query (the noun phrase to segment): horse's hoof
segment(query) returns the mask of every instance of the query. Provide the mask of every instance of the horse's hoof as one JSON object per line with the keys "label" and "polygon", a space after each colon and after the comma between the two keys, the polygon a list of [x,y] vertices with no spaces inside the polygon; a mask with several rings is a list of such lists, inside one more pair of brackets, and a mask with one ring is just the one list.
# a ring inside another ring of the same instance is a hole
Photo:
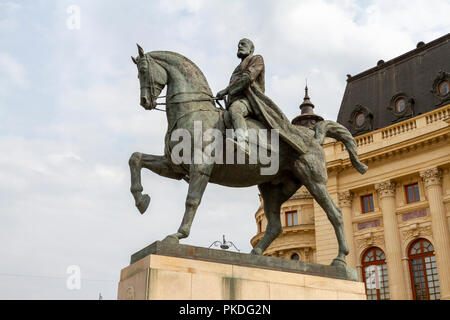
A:
{"label": "horse's hoof", "polygon": [[343,260],[339,258],[336,258],[332,261],[331,265],[333,266],[340,267],[345,267],[347,266],[345,260]]}
{"label": "horse's hoof", "polygon": [[253,248],[250,254],[257,255],[262,255],[262,249],[258,248],[254,248],[254,250]]}
{"label": "horse's hoof", "polygon": [[146,211],[149,205],[150,201],[150,196],[146,194],[144,194],[141,199],[136,205],[136,206],[142,215],[145,211]]}
{"label": "horse's hoof", "polygon": [[174,235],[168,235],[170,236],[166,236],[162,241],[163,243],[172,244],[179,244],[179,238]]}

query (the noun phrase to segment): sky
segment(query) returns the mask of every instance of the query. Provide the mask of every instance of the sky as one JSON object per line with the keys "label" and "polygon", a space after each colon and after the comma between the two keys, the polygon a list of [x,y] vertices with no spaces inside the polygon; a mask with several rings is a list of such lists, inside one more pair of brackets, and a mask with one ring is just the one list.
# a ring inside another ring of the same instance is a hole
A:
{"label": "sky", "polygon": [[[144,110],[139,104],[139,86],[136,67],[129,57],[137,55],[136,42],[147,52],[157,50],[175,51],[194,61],[203,72],[214,94],[226,87],[232,72],[240,61],[236,56],[238,40],[245,37],[255,42],[255,53],[264,56],[266,72],[266,94],[292,119],[300,113],[299,106],[303,99],[306,78],[315,112],[330,120],[336,120],[345,88],[347,74],[355,75],[375,66],[379,59],[387,61],[415,48],[419,41],[429,42],[448,33],[450,29],[450,2],[442,0],[355,1],[314,0],[254,1],[223,0],[79,1],[52,0],[18,1],[0,0],[0,157],[0,299],[99,299],[116,299],[120,270],[128,265],[131,254],[177,230],[181,222],[188,185],[183,181],[170,180],[146,170],[142,170],[142,184],[153,200],[144,216],[138,213],[131,194],[128,160],[134,151],[162,155],[167,124],[164,112]],[[236,189],[210,184],[206,190],[188,238],[181,240],[182,244],[207,247],[224,235],[243,252],[251,252],[250,240],[257,232],[254,215],[259,206],[258,187]],[[67,285],[74,265],[81,275],[80,286]]]}

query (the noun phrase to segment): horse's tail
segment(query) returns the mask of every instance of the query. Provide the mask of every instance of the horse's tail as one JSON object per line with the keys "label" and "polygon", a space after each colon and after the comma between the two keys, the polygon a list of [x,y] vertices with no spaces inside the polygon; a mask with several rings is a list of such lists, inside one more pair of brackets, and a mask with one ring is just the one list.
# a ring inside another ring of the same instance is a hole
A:
{"label": "horse's tail", "polygon": [[324,141],[325,137],[330,137],[335,139],[343,143],[347,150],[352,164],[355,169],[362,174],[366,172],[368,167],[363,163],[359,161],[357,153],[357,146],[355,141],[353,137],[349,131],[345,127],[338,123],[328,120],[323,121],[319,121],[314,127],[315,133],[315,139],[322,145]]}

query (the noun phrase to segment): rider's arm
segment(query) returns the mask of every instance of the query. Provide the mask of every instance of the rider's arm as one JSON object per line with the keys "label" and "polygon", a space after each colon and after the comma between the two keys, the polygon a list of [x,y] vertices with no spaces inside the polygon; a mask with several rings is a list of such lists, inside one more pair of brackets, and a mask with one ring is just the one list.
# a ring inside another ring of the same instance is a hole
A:
{"label": "rider's arm", "polygon": [[227,88],[230,95],[233,95],[249,87],[252,82],[257,78],[264,68],[264,62],[262,56],[258,55],[254,56],[246,68],[243,72],[241,77],[240,77],[230,84]]}
{"label": "rider's arm", "polygon": [[244,74],[248,75],[250,79],[251,82],[255,81],[256,79],[259,75],[264,69],[264,61],[262,56],[261,55],[258,55],[254,56],[244,72]]}

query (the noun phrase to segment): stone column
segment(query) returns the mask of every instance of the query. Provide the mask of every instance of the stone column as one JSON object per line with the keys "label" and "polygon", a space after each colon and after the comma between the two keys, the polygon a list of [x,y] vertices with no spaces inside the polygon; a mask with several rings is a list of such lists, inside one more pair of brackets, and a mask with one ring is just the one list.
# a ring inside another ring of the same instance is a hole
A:
{"label": "stone column", "polygon": [[356,255],[356,251],[353,234],[352,208],[352,203],[353,195],[350,191],[346,191],[338,194],[339,206],[341,209],[343,218],[344,226],[344,230],[349,249],[349,253],[347,257],[347,263],[350,268],[356,268],[357,262]]}
{"label": "stone column", "polygon": [[356,267],[359,281],[363,281],[362,270],[362,266],[360,262],[356,265]]}
{"label": "stone column", "polygon": [[431,219],[431,227],[434,241],[433,245],[435,249],[435,253],[439,279],[441,295],[441,299],[450,300],[450,235],[446,215],[445,207],[443,203],[442,190],[442,172],[437,167],[420,172],[420,175],[424,183],[428,200]]}
{"label": "stone column", "polygon": [[390,298],[393,300],[403,300],[407,299],[407,291],[405,285],[405,277],[402,264],[402,251],[400,235],[398,225],[397,216],[395,210],[395,183],[389,181],[385,181],[380,183],[375,184],[375,188],[378,192],[381,211],[383,216],[384,234],[386,250],[386,258],[388,273],[388,277],[390,293]]}
{"label": "stone column", "polygon": [[405,255],[402,259],[403,267],[403,272],[405,275],[405,282],[407,297],[408,300],[412,300],[413,299],[413,295],[411,285],[410,273],[409,264],[409,258],[406,256]]}

